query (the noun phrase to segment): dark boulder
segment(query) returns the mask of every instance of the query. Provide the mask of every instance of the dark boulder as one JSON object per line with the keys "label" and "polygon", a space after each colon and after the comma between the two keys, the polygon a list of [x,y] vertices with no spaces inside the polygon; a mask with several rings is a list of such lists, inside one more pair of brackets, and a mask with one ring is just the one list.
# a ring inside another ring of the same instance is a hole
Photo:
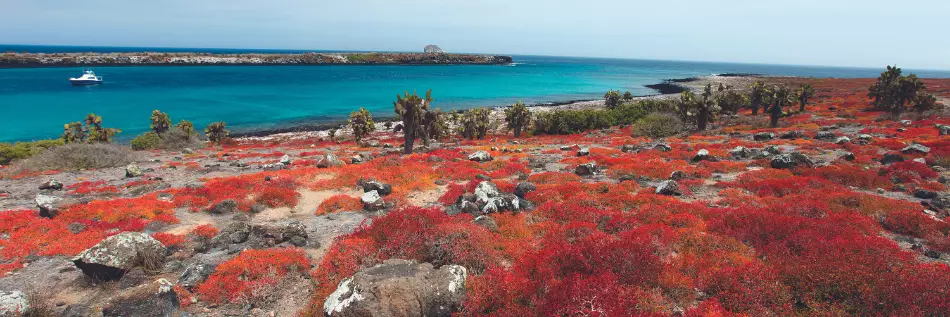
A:
{"label": "dark boulder", "polygon": [[372,178],[361,178],[357,182],[357,186],[363,189],[364,192],[375,191],[381,196],[386,196],[392,193],[392,186],[378,181]]}
{"label": "dark boulder", "polygon": [[901,155],[895,154],[884,154],[880,161],[882,165],[883,164],[886,165],[899,162],[904,162],[905,160]]}
{"label": "dark boulder", "polygon": [[596,163],[591,162],[589,163],[581,164],[576,167],[575,170],[575,174],[579,175],[580,176],[588,176],[596,174],[598,171]]}
{"label": "dark boulder", "polygon": [[62,190],[64,187],[64,185],[58,181],[54,179],[50,179],[45,182],[39,185],[38,189],[43,190]]}
{"label": "dark boulder", "polygon": [[514,193],[517,197],[524,199],[526,194],[530,192],[534,191],[538,188],[533,183],[527,182],[521,182],[516,185]]}
{"label": "dark boulder", "polygon": [[656,188],[655,193],[660,195],[677,196],[682,195],[682,192],[677,182],[673,180],[667,180],[660,183]]}

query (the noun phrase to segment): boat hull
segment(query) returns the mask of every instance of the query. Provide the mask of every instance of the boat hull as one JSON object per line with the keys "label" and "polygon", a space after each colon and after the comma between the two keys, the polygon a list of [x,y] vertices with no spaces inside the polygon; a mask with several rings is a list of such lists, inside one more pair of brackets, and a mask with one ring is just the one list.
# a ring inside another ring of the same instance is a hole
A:
{"label": "boat hull", "polygon": [[93,80],[70,80],[71,84],[77,86],[83,86],[101,84],[102,82],[103,81]]}

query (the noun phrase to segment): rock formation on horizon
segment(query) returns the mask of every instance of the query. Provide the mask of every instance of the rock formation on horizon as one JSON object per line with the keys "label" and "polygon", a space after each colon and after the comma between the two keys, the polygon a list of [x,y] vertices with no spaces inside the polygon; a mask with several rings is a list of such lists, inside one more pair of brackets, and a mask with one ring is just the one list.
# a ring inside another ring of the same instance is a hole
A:
{"label": "rock formation on horizon", "polygon": [[424,49],[424,53],[439,54],[443,54],[445,53],[439,46],[435,45],[426,45]]}

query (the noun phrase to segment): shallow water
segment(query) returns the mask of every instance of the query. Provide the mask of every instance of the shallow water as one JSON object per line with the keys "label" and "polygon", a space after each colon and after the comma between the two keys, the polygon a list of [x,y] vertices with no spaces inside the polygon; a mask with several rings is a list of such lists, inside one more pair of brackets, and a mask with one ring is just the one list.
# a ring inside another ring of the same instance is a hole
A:
{"label": "shallow water", "polygon": [[[668,79],[724,73],[751,73],[787,76],[840,77],[876,77],[881,70],[873,69],[607,59],[528,56],[514,56],[515,65],[479,66],[189,66],[95,67],[96,73],[105,78],[105,84],[89,87],[72,87],[66,79],[81,75],[81,68],[0,69],[0,108],[7,118],[0,128],[0,141],[28,140],[59,137],[64,123],[81,120],[90,111],[104,117],[105,126],[123,129],[122,138],[127,139],[148,129],[148,116],[154,108],[170,113],[174,122],[183,119],[192,120],[199,128],[212,121],[226,121],[233,132],[244,132],[342,120],[353,110],[364,106],[378,116],[393,116],[392,105],[397,93],[416,90],[421,94],[427,89],[433,89],[434,106],[447,110],[484,106],[499,106],[521,101],[533,103],[599,98],[609,89],[625,90],[639,96],[656,93],[642,86]],[[950,77],[950,72],[930,71],[915,71],[920,77]]]}

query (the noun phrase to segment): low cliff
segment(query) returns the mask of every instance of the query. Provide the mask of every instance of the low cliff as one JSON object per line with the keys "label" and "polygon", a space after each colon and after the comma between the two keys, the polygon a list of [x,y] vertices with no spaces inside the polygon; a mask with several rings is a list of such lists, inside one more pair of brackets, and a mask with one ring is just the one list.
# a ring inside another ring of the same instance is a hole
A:
{"label": "low cliff", "polygon": [[398,65],[479,64],[486,65],[507,64],[512,62],[511,56],[501,56],[466,54],[383,53],[315,53],[293,54],[223,54],[201,53],[169,53],[137,52],[135,53],[11,53],[0,54],[0,68],[62,67],[85,66],[173,65],[178,66],[217,65]]}

